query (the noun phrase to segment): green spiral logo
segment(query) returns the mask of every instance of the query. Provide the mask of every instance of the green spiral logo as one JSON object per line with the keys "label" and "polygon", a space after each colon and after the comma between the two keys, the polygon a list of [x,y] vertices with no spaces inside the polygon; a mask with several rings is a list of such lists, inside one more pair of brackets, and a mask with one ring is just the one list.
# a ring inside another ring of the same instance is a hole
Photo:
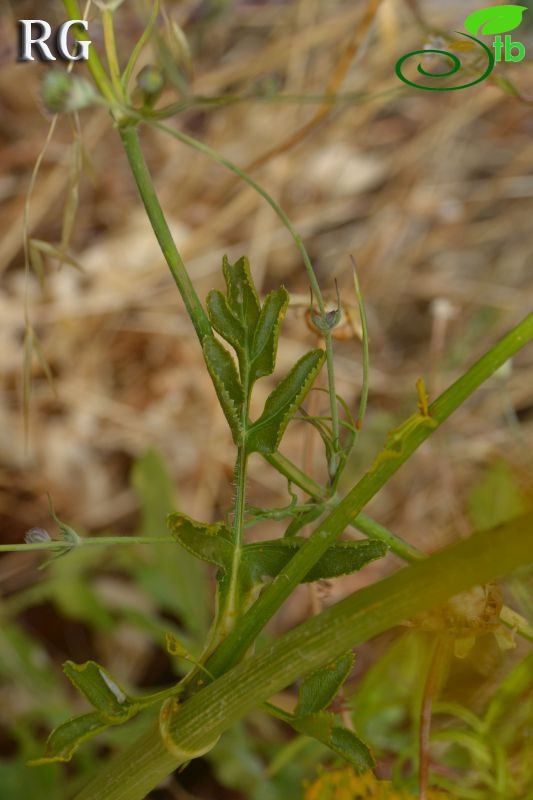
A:
{"label": "green spiral logo", "polygon": [[[493,53],[483,42],[476,38],[467,34],[456,31],[460,36],[465,36],[481,46],[486,52],[488,59],[488,65],[484,73],[477,79],[468,83],[457,86],[439,87],[432,87],[415,83],[407,78],[402,72],[402,66],[407,59],[414,55],[433,53],[444,55],[452,61],[453,65],[451,69],[443,73],[433,73],[426,71],[419,62],[417,69],[419,73],[425,77],[438,78],[443,78],[448,77],[458,72],[461,67],[461,61],[457,56],[444,50],[434,49],[426,49],[414,51],[406,54],[397,61],[395,69],[397,76],[405,83],[415,88],[432,91],[452,91],[467,88],[475,85],[486,79],[491,73],[495,64],[495,59]],[[464,46],[456,49],[467,49]]]}

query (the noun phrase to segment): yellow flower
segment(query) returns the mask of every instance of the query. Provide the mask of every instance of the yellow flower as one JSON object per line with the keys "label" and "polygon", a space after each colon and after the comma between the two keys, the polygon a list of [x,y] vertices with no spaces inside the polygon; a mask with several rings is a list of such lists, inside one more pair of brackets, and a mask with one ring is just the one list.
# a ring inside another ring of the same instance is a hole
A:
{"label": "yellow flower", "polygon": [[[403,791],[394,789],[390,781],[380,781],[370,772],[359,775],[349,766],[325,771],[306,787],[304,800],[414,800],[416,796]],[[427,796],[429,800],[451,800],[450,796],[440,791],[430,789]]]}

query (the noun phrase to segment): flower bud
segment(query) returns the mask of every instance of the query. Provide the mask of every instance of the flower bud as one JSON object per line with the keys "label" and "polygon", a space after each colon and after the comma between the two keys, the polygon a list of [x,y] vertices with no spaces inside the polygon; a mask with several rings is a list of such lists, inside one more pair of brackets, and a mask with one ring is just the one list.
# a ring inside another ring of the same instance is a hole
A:
{"label": "flower bud", "polygon": [[49,534],[45,529],[38,527],[33,527],[26,532],[24,536],[24,540],[26,544],[32,544],[43,543],[52,541],[52,540]]}
{"label": "flower bud", "polygon": [[47,110],[53,113],[62,113],[80,110],[94,104],[97,96],[91,84],[83,78],[60,69],[51,69],[45,76],[42,87],[42,99]]}

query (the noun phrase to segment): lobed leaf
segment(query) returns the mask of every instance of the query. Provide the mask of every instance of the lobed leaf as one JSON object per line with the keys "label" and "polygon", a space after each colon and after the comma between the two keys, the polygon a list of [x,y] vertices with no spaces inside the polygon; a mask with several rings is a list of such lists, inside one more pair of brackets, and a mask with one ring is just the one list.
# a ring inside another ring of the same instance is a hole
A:
{"label": "lobed leaf", "polygon": [[[309,582],[337,577],[355,572],[370,562],[386,555],[388,546],[378,540],[371,541],[360,541],[338,542],[329,547],[319,560],[313,566],[302,581]],[[308,540],[302,537],[286,537],[279,539],[260,542],[247,545],[243,549],[243,558],[247,565],[251,576],[254,581],[258,581],[265,576],[276,577],[286,566],[291,559]]]}
{"label": "lobed leaf", "polygon": [[217,290],[211,290],[207,297],[207,303],[208,315],[212,326],[227,342],[233,346],[238,354],[242,351],[245,338],[245,330],[241,321],[233,312],[230,308],[227,299],[223,293]]}
{"label": "lobed leaf", "polygon": [[120,722],[125,721],[138,711],[139,707],[123,690],[103,667],[93,661],[88,661],[82,664],[77,664],[71,661],[66,661],[63,665],[63,670],[71,682],[87,699],[97,710],[104,721],[111,722]]}
{"label": "lobed leaf", "polygon": [[226,571],[231,564],[233,553],[233,547],[231,541],[231,532],[221,523],[209,524],[196,521],[181,513],[171,513],[168,518],[168,526],[171,534],[182,547],[200,559],[217,566]]}
{"label": "lobed leaf", "polygon": [[250,377],[252,383],[259,378],[271,374],[274,370],[280,329],[289,301],[289,296],[284,286],[271,292],[267,297],[262,307],[253,338],[251,349],[251,358]]}
{"label": "lobed leaf", "polygon": [[325,353],[321,350],[313,350],[304,355],[294,366],[267,398],[263,412],[259,419],[250,427],[247,439],[248,452],[270,453],[275,452],[286,428],[297,408],[309,391],[325,359]]}
{"label": "lobed leaf", "polygon": [[250,342],[253,336],[260,314],[260,302],[253,281],[247,257],[241,257],[232,265],[225,255],[223,262],[223,271],[226,283],[229,308],[245,327]]}
{"label": "lobed leaf", "polygon": [[352,669],[354,661],[354,654],[350,652],[308,676],[302,683],[299,690],[297,707],[295,713],[296,717],[304,717],[326,709],[330,704],[346,680]]}
{"label": "lobed leaf", "polygon": [[230,427],[235,444],[239,444],[242,434],[242,423],[241,416],[244,399],[243,391],[234,361],[230,354],[220,342],[211,335],[206,335],[202,342],[204,358],[218,397],[221,406]]}
{"label": "lobed leaf", "polygon": [[47,739],[45,755],[27,763],[32,766],[37,766],[57,762],[68,762],[77,748],[86,740],[104,731],[112,724],[109,720],[105,720],[99,712],[91,712],[70,719],[56,728]]}

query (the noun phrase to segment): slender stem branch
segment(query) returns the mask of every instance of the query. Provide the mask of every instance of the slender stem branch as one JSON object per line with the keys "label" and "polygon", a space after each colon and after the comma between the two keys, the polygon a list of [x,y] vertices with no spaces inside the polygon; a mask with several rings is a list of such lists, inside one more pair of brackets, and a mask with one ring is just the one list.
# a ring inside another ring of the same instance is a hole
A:
{"label": "slender stem branch", "polygon": [[[275,693],[365,641],[415,615],[445,602],[448,598],[477,584],[485,583],[507,574],[533,558],[533,515],[529,514],[490,531],[483,531],[352,595],[302,624],[261,650],[259,654],[244,661],[186,701],[172,720],[172,735],[190,751],[198,750]],[[165,748],[157,727],[151,727],[141,738],[115,758],[76,796],[75,800],[141,800],[179,764]]]}
{"label": "slender stem branch", "polygon": [[427,557],[426,554],[410,544],[364,513],[359,513],[351,525],[371,539],[379,540],[385,543],[395,555],[410,563],[421,560]]}
{"label": "slender stem branch", "polygon": [[198,337],[201,343],[205,336],[211,333],[211,326],[189,276],[180,254],[175,244],[158,199],[153,184],[140,144],[137,130],[132,126],[118,128],[126,154],[132,172],[143,203],[164,256],[181,295]]}
{"label": "slender stem branch", "polygon": [[67,541],[55,540],[26,544],[4,544],[0,545],[0,552],[18,552],[48,550],[70,550],[88,546],[102,546],[130,544],[176,544],[176,542],[172,537],[166,536],[135,536],[131,537],[125,536],[118,536],[114,537],[96,537],[92,538],[80,537],[75,545]]}
{"label": "slender stem branch", "polygon": [[121,73],[118,58],[113,22],[113,12],[109,9],[105,9],[102,13],[102,21],[106,56],[109,69],[110,78],[117,97],[124,101],[121,79]]}
{"label": "slender stem branch", "polygon": [[439,634],[434,641],[427,672],[421,705],[419,737],[419,800],[427,800],[428,796],[429,774],[429,750],[433,702],[438,694],[449,655],[452,641],[447,633]]}
{"label": "slender stem branch", "polygon": [[[112,86],[96,51],[92,45],[89,49],[87,64],[93,78],[102,95],[111,103],[115,103],[117,99]],[[70,19],[82,19],[80,7],[77,0],[63,0],[63,4]],[[89,35],[78,26],[72,27],[72,35],[77,39],[81,41],[89,40]]]}

